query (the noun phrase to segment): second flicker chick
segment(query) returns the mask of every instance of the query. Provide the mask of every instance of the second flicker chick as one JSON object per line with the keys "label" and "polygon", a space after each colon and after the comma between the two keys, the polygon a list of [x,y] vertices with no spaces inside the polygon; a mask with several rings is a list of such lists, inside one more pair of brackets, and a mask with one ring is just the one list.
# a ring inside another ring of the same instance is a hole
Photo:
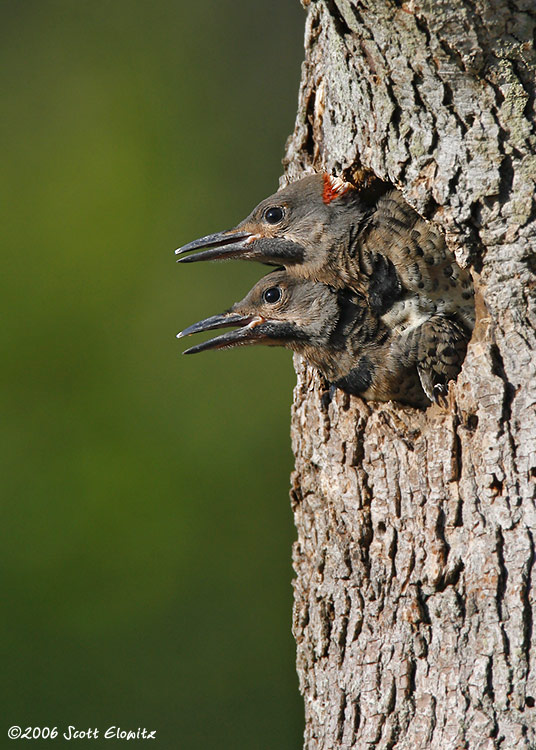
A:
{"label": "second flicker chick", "polygon": [[323,374],[333,386],[366,399],[382,401],[394,400],[414,406],[425,407],[432,401],[438,401],[446,391],[448,382],[458,375],[465,353],[468,336],[461,326],[447,316],[438,314],[432,315],[417,325],[398,331],[389,327],[381,317],[374,313],[366,296],[352,289],[336,289],[325,284],[301,279],[284,271],[274,271],[259,281],[244,299],[222,314],[212,316],[187,328],[179,334],[179,338],[201,332],[230,327],[234,329],[188,349],[184,353],[189,354],[209,350],[256,344],[286,347],[300,354]]}

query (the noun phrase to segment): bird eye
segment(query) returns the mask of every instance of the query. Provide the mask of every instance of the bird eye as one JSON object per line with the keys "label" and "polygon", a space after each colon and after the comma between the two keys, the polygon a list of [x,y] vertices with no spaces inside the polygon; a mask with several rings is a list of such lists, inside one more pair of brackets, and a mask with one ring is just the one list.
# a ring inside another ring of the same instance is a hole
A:
{"label": "bird eye", "polygon": [[273,304],[277,302],[281,299],[281,289],[278,287],[273,287],[266,290],[263,294],[263,301],[269,304]]}
{"label": "bird eye", "polygon": [[278,224],[283,219],[284,213],[283,209],[278,206],[267,208],[264,214],[264,218],[267,223],[272,224]]}

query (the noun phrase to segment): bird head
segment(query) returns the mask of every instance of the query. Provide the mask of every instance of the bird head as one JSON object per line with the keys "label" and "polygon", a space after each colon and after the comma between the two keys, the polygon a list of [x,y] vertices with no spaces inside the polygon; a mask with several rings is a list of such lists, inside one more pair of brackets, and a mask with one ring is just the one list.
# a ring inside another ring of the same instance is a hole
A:
{"label": "bird head", "polygon": [[309,282],[292,277],[285,271],[273,271],[259,281],[245,297],[222,314],[212,316],[190,326],[178,334],[178,338],[201,332],[230,327],[235,329],[187,349],[184,353],[190,354],[213,349],[224,349],[243,345],[262,344],[272,346],[283,346],[301,353],[322,345],[327,339],[338,318],[337,294],[331,288],[323,284]]}
{"label": "bird head", "polygon": [[[176,253],[182,256],[178,262],[187,263],[205,260],[218,260],[234,258],[259,261],[268,264],[293,269],[294,273],[315,280],[322,280],[321,270],[329,263],[329,254],[333,247],[346,242],[351,226],[359,225],[370,214],[370,209],[361,197],[361,193],[349,183],[328,174],[323,173],[307,176],[289,185],[261,202],[245,219],[232,229],[203,237],[179,248]],[[187,255],[191,251],[198,251]]]}

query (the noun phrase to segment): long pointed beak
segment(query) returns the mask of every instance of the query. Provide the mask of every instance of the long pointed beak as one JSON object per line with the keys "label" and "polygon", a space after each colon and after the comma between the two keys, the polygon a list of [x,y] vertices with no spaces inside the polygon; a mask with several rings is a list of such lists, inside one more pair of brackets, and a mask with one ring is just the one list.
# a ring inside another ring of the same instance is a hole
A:
{"label": "long pointed beak", "polygon": [[226,348],[253,343],[257,340],[264,338],[266,335],[255,329],[266,320],[260,316],[243,316],[232,313],[225,313],[219,315],[215,315],[190,326],[179,333],[176,338],[182,338],[189,335],[230,326],[238,326],[235,330],[227,332],[214,338],[199,344],[184,351],[183,354],[190,354],[208,350]]}
{"label": "long pointed beak", "polygon": [[177,334],[177,338],[182,338],[190,335],[220,328],[239,326],[246,326],[254,319],[250,316],[243,316],[229,312],[212,316],[193,324]]}
{"label": "long pointed beak", "polygon": [[179,258],[176,262],[187,263],[208,260],[215,260],[231,258],[239,256],[247,250],[247,243],[253,235],[248,232],[236,232],[231,230],[208,235],[193,241],[179,248],[175,252],[176,255],[182,255],[187,252],[209,248],[201,252],[196,252],[195,254]]}
{"label": "long pointed beak", "polygon": [[181,255],[187,252],[204,248],[208,249],[179,258],[176,262],[187,263],[208,260],[219,260],[237,258],[256,261],[275,266],[287,266],[304,262],[304,247],[284,237],[265,237],[258,234],[229,230],[231,231],[212,234],[194,241],[176,250],[176,254]]}

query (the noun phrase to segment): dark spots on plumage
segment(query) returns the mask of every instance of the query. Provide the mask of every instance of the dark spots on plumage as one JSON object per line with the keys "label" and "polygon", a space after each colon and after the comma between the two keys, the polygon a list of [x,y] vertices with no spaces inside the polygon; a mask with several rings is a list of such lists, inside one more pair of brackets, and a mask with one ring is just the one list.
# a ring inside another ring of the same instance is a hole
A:
{"label": "dark spots on plumage", "polygon": [[359,361],[357,366],[353,369],[344,377],[334,382],[334,385],[351,394],[358,395],[369,388],[372,384],[375,368],[373,364],[367,356],[363,356]]}
{"label": "dark spots on plumage", "polygon": [[433,266],[435,262],[434,256],[430,255],[426,255],[424,259],[426,264],[429,265]]}
{"label": "dark spots on plumage", "polygon": [[453,288],[455,288],[457,286],[457,282],[453,279],[451,279],[450,283],[450,287]]}
{"label": "dark spots on plumage", "polygon": [[374,262],[369,284],[369,302],[371,309],[376,315],[380,316],[386,312],[402,295],[402,285],[394,264],[383,255],[378,255]]}
{"label": "dark spots on plumage", "polygon": [[433,357],[436,355],[436,349],[434,346],[433,348],[429,348],[427,354],[428,352],[428,356]]}
{"label": "dark spots on plumage", "polygon": [[329,343],[335,349],[341,350],[345,348],[347,338],[354,326],[362,321],[366,310],[364,302],[351,291],[346,289],[339,291],[337,295],[339,311],[339,317],[335,326],[329,337]]}
{"label": "dark spots on plumage", "polygon": [[349,229],[348,254],[352,258],[356,256],[358,250],[360,250],[360,243],[355,241],[358,236],[360,227],[358,228],[353,222]]}
{"label": "dark spots on plumage", "polygon": [[413,229],[410,234],[411,238],[416,240],[420,238],[420,236],[421,236],[419,231],[415,229]]}
{"label": "dark spots on plumage", "polygon": [[378,345],[382,345],[386,342],[390,335],[390,331],[388,329],[384,329],[379,335],[377,339],[377,341]]}
{"label": "dark spots on plumage", "polygon": [[419,289],[423,289],[425,285],[423,281],[419,282],[417,286],[418,286]]}
{"label": "dark spots on plumage", "polygon": [[462,299],[467,300],[471,299],[473,295],[473,293],[471,292],[462,292]]}
{"label": "dark spots on plumage", "polygon": [[442,351],[442,356],[451,357],[455,356],[456,355],[456,351],[453,347],[447,346]]}
{"label": "dark spots on plumage", "polygon": [[422,257],[424,256],[424,252],[420,246],[417,246],[415,250],[415,255],[419,256],[417,257]]}
{"label": "dark spots on plumage", "polygon": [[453,270],[451,266],[445,266],[447,267],[443,268],[443,273],[446,277],[450,278],[453,274]]}

